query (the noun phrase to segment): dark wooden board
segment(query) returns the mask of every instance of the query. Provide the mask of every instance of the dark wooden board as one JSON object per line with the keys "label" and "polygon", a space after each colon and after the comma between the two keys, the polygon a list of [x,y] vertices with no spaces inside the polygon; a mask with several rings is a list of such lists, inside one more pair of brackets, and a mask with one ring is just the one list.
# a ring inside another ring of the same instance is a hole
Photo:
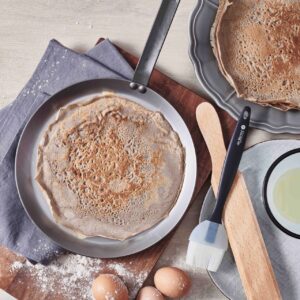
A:
{"label": "dark wooden board", "polygon": [[[211,171],[211,166],[210,157],[203,139],[198,128],[195,116],[196,107],[201,103],[207,100],[181,85],[157,70],[153,71],[149,86],[160,94],[170,102],[180,114],[185,121],[192,135],[197,154],[198,177],[193,201],[195,199],[204,183],[208,178]],[[43,292],[37,287],[30,273],[26,273],[22,268],[13,272],[11,270],[11,266],[16,260],[23,261],[26,259],[17,256],[6,248],[0,247],[0,287],[7,291],[19,299],[29,300],[58,299],[63,299],[67,300],[74,296],[79,296],[74,289],[74,294],[56,296],[53,294]],[[172,235],[172,233],[155,245],[148,249],[137,254],[118,259],[106,260],[103,267],[103,261],[97,273],[110,272],[117,272],[104,266],[118,262],[132,273],[137,275],[144,274],[145,280],[136,282],[134,277],[128,279],[123,277],[129,289],[135,293],[135,294],[142,285],[160,257],[168,243]],[[227,113],[218,109],[218,112],[222,123],[225,139],[228,140],[234,126],[235,122]],[[122,54],[133,68],[139,59],[122,49],[118,48]],[[61,283],[57,282],[57,290],[59,295],[60,284]],[[102,42],[102,38],[97,42]],[[211,126],[208,122],[207,126]]]}

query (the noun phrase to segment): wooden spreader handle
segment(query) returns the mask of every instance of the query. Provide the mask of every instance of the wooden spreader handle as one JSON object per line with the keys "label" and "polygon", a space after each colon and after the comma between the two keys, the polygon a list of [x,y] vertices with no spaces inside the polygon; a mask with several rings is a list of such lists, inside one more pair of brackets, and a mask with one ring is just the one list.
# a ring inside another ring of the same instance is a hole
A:
{"label": "wooden spreader handle", "polygon": [[[227,199],[223,216],[223,220],[227,233],[229,241],[242,282],[247,299],[264,300],[274,300],[281,299],[280,292],[267,250],[265,245],[246,185],[242,174],[238,172]],[[212,162],[212,175],[211,182],[215,196],[217,192],[226,152],[221,126],[217,113],[212,105],[208,103],[204,103],[199,105],[196,111],[196,116],[198,124],[208,148]]]}

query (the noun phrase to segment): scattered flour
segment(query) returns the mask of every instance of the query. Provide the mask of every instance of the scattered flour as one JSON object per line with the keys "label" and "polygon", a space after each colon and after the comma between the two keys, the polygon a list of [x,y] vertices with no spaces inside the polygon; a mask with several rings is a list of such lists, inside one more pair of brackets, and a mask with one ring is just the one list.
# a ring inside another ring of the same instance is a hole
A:
{"label": "scattered flour", "polygon": [[23,263],[19,261],[15,261],[11,266],[11,270],[14,271],[21,269],[23,267]]}
{"label": "scattered flour", "polygon": [[[75,300],[79,299],[88,300],[92,300],[91,287],[93,280],[99,273],[112,273],[118,275],[124,282],[128,288],[129,292],[129,298],[133,300],[149,273],[143,272],[137,275],[133,272],[134,263],[129,263],[129,267],[121,262],[115,262],[107,261],[95,258],[91,258],[73,254],[64,254],[59,256],[46,266],[39,264],[34,265],[27,261],[23,262],[15,261],[11,266],[11,272],[18,272],[21,278],[28,277],[32,279],[30,283],[44,293],[50,296],[54,299]],[[28,285],[28,282],[24,283],[21,279],[17,279],[19,285]]]}
{"label": "scattered flour", "polygon": [[[64,254],[53,260],[50,264],[46,266],[39,264],[34,265],[27,261],[23,263],[17,261],[12,264],[11,269],[12,272],[17,270],[33,279],[32,283],[38,287],[40,291],[51,294],[52,297],[64,296],[64,299],[77,299],[76,296],[80,296],[80,299],[92,299],[91,291],[91,285],[94,278],[99,272],[101,269],[102,260],[98,259],[90,258],[78,255],[70,254]],[[18,283],[22,285],[22,282]]]}

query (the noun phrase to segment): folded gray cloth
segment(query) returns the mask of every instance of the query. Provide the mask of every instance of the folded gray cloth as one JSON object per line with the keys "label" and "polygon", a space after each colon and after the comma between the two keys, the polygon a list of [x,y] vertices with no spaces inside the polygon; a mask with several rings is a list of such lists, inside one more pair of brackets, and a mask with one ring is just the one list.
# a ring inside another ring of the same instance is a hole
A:
{"label": "folded gray cloth", "polygon": [[29,259],[38,262],[45,263],[62,250],[45,236],[31,221],[26,214],[20,202],[17,191],[14,176],[14,167],[15,153],[20,134],[26,122],[34,111],[53,94],[62,89],[77,82],[97,78],[123,78],[130,79],[133,75],[133,70],[113,45],[107,40],[103,41],[88,52],[84,54],[80,54],[66,48],[53,39],[49,44],[47,49],[31,78],[18,96],[15,101],[0,111],[0,232],[0,244],[9,248],[25,256]]}

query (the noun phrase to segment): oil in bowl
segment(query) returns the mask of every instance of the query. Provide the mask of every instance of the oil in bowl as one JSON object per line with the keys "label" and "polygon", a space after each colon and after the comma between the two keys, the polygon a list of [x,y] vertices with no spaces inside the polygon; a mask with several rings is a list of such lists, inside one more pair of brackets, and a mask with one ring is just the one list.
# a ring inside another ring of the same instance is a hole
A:
{"label": "oil in bowl", "polygon": [[267,173],[265,179],[263,192],[265,205],[267,212],[274,224],[284,232],[289,235],[296,238],[300,238],[300,149],[294,149],[282,155],[272,164]]}
{"label": "oil in bowl", "polygon": [[273,193],[274,203],[279,213],[288,220],[292,222],[300,224],[300,168],[295,168],[297,169],[292,169],[286,172],[279,178],[275,184],[275,187]]}

